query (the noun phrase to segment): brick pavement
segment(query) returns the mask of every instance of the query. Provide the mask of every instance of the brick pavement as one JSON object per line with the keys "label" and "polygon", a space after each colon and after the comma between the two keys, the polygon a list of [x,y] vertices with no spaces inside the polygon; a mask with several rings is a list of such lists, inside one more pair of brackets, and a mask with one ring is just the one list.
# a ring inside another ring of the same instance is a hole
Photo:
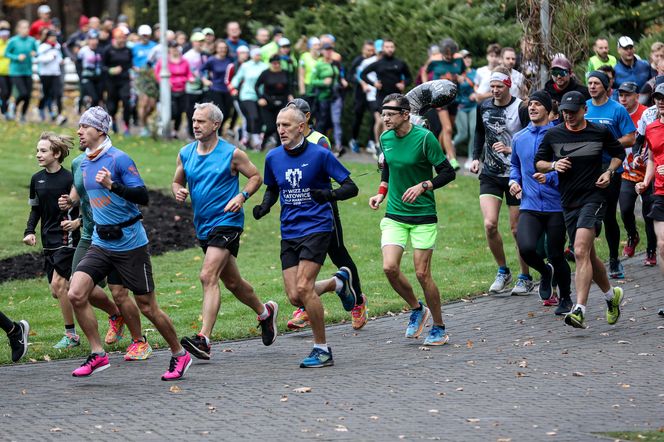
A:
{"label": "brick pavement", "polygon": [[[400,314],[371,321],[361,332],[353,332],[348,323],[329,328],[328,342],[332,345],[337,366],[318,370],[299,370],[298,363],[311,347],[310,331],[281,336],[273,346],[265,347],[256,339],[215,344],[212,362],[195,361],[186,380],[171,384],[158,380],[168,363],[168,353],[159,351],[147,362],[123,362],[120,354],[112,354],[110,369],[89,379],[73,379],[69,372],[82,361],[74,360],[0,367],[3,400],[0,409],[0,440],[162,440],[166,439],[269,440],[303,439],[332,440],[473,440],[552,441],[605,440],[594,432],[617,430],[648,430],[664,426],[664,350],[664,321],[655,314],[664,301],[660,293],[664,283],[657,268],[641,268],[641,256],[625,262],[629,279],[624,283],[626,302],[620,322],[612,327],[603,320],[604,304],[595,288],[591,294],[587,331],[568,328],[533,296],[525,297],[481,297],[444,306],[451,345],[423,352],[417,342],[402,338],[408,316]],[[311,393],[296,393],[298,387],[311,387]],[[291,310],[282,305],[282,316]]]}

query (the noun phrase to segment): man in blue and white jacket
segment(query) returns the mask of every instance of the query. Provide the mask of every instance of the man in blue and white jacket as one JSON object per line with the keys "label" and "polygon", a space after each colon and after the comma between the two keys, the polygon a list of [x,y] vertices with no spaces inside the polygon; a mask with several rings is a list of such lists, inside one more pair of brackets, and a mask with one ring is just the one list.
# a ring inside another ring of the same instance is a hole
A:
{"label": "man in blue and white jacket", "polygon": [[[552,106],[552,98],[544,91],[538,91],[531,94],[528,104],[528,112],[531,122],[513,137],[510,177],[510,193],[521,200],[519,220],[517,230],[517,243],[522,259],[531,267],[537,270],[541,275],[539,294],[545,305],[556,305],[559,301],[553,290],[554,276],[560,291],[560,301],[555,313],[559,315],[569,312],[573,305],[570,296],[570,268],[564,257],[563,249],[566,231],[558,186],[557,172],[541,173],[536,171],[534,157],[545,134],[554,124],[549,122],[549,116]],[[549,262],[545,263],[544,259],[538,252],[538,244],[544,233],[546,237],[546,249]]]}

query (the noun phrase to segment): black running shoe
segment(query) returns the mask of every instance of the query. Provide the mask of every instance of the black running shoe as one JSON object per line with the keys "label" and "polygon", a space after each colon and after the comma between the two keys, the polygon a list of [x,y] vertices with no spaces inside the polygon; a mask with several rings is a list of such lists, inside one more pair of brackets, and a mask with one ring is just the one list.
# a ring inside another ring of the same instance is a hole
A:
{"label": "black running shoe", "polygon": [[553,287],[554,268],[551,263],[546,263],[546,273],[541,275],[541,279],[538,290],[540,298],[544,300],[550,299],[553,292]]}
{"label": "black running shoe", "polygon": [[560,298],[558,307],[555,310],[555,315],[561,316],[566,314],[570,312],[572,309],[574,305],[571,299],[572,298],[566,297],[568,298]]}
{"label": "black running shoe", "polygon": [[262,340],[264,345],[267,346],[271,345],[276,339],[277,335],[277,328],[278,306],[276,302],[272,301],[268,301],[265,306],[269,313],[268,317],[264,320],[258,319],[261,330]]}
{"label": "black running shoe", "polygon": [[24,320],[22,320],[15,324],[15,328],[12,333],[8,334],[9,342],[12,352],[12,362],[18,362],[27,353],[28,347],[28,337],[30,328],[28,322]]}
{"label": "black running shoe", "polygon": [[191,337],[185,337],[181,339],[181,345],[195,357],[199,359],[208,360],[210,359],[211,345],[207,344],[204,336],[198,334]]}

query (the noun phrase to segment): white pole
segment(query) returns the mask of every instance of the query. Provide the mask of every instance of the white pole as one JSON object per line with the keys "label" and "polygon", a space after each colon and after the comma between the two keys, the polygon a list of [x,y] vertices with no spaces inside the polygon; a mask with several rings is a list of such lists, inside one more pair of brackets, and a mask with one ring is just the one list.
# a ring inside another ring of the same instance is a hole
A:
{"label": "white pole", "polygon": [[170,72],[168,68],[168,50],[166,37],[168,28],[167,17],[167,0],[159,0],[160,41],[161,49],[162,47],[161,56],[160,89],[160,131],[162,136],[166,138],[170,137],[171,103]]}
{"label": "white pole", "polygon": [[[551,31],[550,27],[551,23],[550,14],[550,7],[549,0],[540,0],[540,17],[542,36],[542,40],[546,57],[552,56],[551,52]],[[542,59],[540,66],[540,77],[541,87],[543,88],[549,77],[547,66]]]}

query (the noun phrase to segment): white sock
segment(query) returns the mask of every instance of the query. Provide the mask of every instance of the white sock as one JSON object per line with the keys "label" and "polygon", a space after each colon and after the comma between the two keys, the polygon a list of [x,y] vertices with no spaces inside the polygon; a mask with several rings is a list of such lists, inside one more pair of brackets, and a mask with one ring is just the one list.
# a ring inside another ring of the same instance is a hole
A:
{"label": "white sock", "polygon": [[333,278],[335,281],[335,291],[339,291],[342,289],[343,285],[343,281],[339,278],[335,276]]}
{"label": "white sock", "polygon": [[613,291],[613,287],[611,287],[608,291],[604,293],[605,298],[607,301],[611,301],[612,300],[614,295]]}
{"label": "white sock", "polygon": [[264,312],[258,316],[260,320],[264,320],[268,318],[269,314],[269,311],[266,305],[264,303]]}
{"label": "white sock", "polygon": [[326,352],[329,352],[329,348],[326,343],[322,343],[324,344],[314,344],[314,348],[317,348],[322,350]]}
{"label": "white sock", "polygon": [[577,309],[575,308],[580,308],[582,312],[582,313],[585,317],[586,310],[586,306],[581,304],[576,304],[572,310],[573,311]]}

